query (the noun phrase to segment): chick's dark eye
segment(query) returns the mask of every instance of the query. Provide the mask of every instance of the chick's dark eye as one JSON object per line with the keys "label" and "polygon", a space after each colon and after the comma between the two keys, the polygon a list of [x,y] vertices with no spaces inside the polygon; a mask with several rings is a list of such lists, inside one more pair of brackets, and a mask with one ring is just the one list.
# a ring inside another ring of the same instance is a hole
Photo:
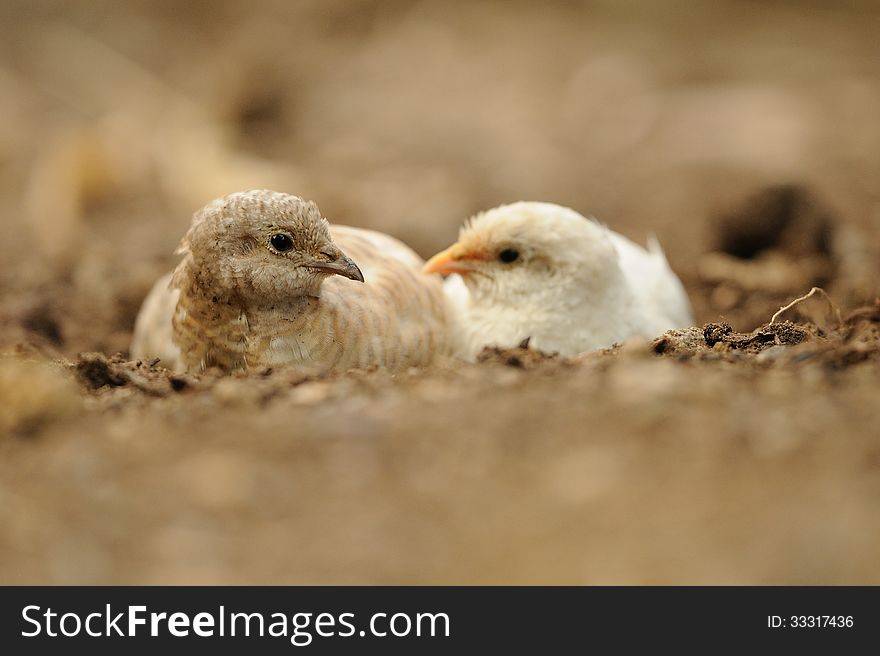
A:
{"label": "chick's dark eye", "polygon": [[515,261],[519,258],[520,254],[517,250],[508,248],[503,250],[498,253],[498,258],[501,262],[506,263],[511,263]]}
{"label": "chick's dark eye", "polygon": [[270,242],[274,250],[281,252],[287,252],[293,249],[293,243],[291,237],[282,233],[271,235]]}

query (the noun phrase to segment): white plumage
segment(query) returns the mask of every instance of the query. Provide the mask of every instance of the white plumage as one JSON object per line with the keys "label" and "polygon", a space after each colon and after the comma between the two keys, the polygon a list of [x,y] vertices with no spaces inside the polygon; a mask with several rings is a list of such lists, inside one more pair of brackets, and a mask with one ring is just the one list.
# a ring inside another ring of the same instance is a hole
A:
{"label": "white plumage", "polygon": [[568,356],[607,346],[636,336],[654,337],[669,329],[690,326],[693,322],[686,292],[655,239],[647,249],[570,209],[549,203],[519,202],[489,210],[470,219],[461,230],[458,242],[426,263],[425,272],[451,274],[444,287],[452,307],[463,358],[472,359],[486,346],[513,347],[528,339],[531,347]]}

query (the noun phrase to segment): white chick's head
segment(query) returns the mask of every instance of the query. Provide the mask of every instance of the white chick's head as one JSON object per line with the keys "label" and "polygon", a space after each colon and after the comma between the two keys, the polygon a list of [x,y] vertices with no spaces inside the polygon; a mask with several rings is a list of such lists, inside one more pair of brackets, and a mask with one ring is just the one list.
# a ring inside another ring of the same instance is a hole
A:
{"label": "white chick's head", "polygon": [[233,193],[211,202],[194,215],[192,225],[177,251],[190,257],[194,283],[216,298],[264,304],[280,303],[302,295],[318,295],[321,283],[327,276],[336,274],[361,282],[365,281],[361,271],[332,241],[326,221],[315,204],[292,195],[265,190],[252,190]]}
{"label": "white chick's head", "polygon": [[458,242],[429,260],[424,268],[425,273],[460,274],[476,302],[508,306],[519,306],[525,310],[554,300],[572,287],[600,289],[619,271],[616,252],[604,227],[570,209],[553,204],[536,202],[518,202],[491,209],[470,219],[461,229]]}

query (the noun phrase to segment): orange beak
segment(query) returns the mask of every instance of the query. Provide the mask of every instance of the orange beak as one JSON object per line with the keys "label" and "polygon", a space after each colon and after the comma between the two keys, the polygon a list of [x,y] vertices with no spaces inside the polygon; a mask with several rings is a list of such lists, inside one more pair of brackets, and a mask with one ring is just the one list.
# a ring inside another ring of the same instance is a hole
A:
{"label": "orange beak", "polygon": [[454,244],[453,246],[435,255],[423,266],[423,273],[453,274],[451,273],[466,274],[474,269],[468,261],[474,259],[468,255],[458,244]]}

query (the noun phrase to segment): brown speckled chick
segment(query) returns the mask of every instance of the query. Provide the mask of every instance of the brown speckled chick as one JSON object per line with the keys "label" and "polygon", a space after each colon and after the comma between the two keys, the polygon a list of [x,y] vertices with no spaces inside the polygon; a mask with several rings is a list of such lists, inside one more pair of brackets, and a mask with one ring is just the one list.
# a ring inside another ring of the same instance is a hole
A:
{"label": "brown speckled chick", "polygon": [[174,272],[159,280],[146,298],[136,322],[130,355],[137,359],[160,358],[163,365],[176,370],[198,371],[211,367],[231,370],[291,364],[307,371],[342,370],[377,366],[395,369],[428,364],[450,353],[447,307],[439,279],[419,272],[423,261],[401,242],[375,231],[329,225],[315,204],[284,193],[254,189],[217,199],[198,211],[178,250],[184,257]]}

